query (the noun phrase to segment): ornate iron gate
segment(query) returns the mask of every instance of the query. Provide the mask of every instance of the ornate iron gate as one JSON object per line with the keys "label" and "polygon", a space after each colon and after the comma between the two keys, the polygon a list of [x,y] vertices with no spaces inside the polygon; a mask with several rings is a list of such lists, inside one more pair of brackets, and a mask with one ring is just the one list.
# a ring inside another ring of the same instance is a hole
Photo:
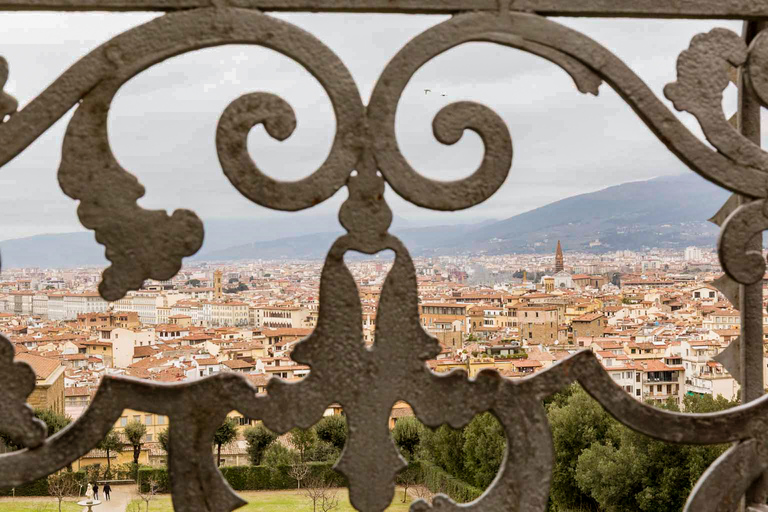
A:
{"label": "ornate iron gate", "polygon": [[[95,232],[112,264],[104,273],[100,291],[104,299],[117,300],[149,278],[167,280],[180,269],[182,258],[197,252],[203,240],[203,225],[192,211],[148,211],[135,204],[145,190],[113,157],[107,137],[107,116],[114,94],[129,78],[170,57],[202,48],[233,43],[262,45],[282,53],[304,66],[324,86],[335,111],[337,130],[329,157],[309,178],[284,183],[263,175],[246,152],[246,138],[250,128],[262,123],[271,136],[282,141],[293,133],[296,118],[290,106],[276,94],[250,93],[236,99],[222,113],[215,140],[224,174],[242,194],[260,205],[279,210],[300,210],[321,203],[345,185],[350,193],[339,214],[347,233],[332,245],[321,276],[319,326],[294,351],[294,360],[311,366],[310,376],[292,385],[273,378],[264,397],[237,374],[221,374],[190,383],[164,385],[128,378],[105,377],[89,409],[79,420],[50,439],[24,402],[35,383],[29,366],[14,362],[10,342],[0,339],[0,428],[29,449],[0,456],[0,485],[17,486],[62,468],[93,448],[127,407],[170,416],[170,472],[175,510],[225,512],[243,504],[218,473],[210,453],[210,439],[228,411],[235,409],[279,432],[316,423],[329,403],[340,402],[347,413],[351,433],[337,468],[348,477],[353,506],[364,511],[384,510],[392,498],[395,474],[405,465],[389,436],[387,421],[393,403],[405,399],[426,425],[464,426],[477,413],[491,410],[504,425],[509,447],[497,479],[478,501],[458,506],[445,497],[412,505],[414,510],[545,510],[554,453],[542,399],[576,380],[618,420],[636,430],[665,441],[702,444],[736,442],[699,480],[685,509],[697,512],[735,510],[744,495],[751,510],[764,510],[768,490],[761,476],[768,468],[768,399],[763,399],[762,282],[765,266],[760,250],[762,231],[768,227],[768,155],[759,148],[759,109],[768,103],[768,32],[761,32],[768,17],[768,0],[73,0],[0,0],[0,10],[165,11],[164,15],[113,38],[81,59],[21,111],[6,92],[0,95],[0,166],[19,154],[71,108],[78,106],[65,134],[59,180],[65,194],[79,201],[80,221]],[[438,377],[423,362],[437,354],[440,346],[419,325],[415,271],[405,246],[387,231],[393,217],[383,197],[385,181],[406,200],[428,209],[449,210],[468,208],[489,198],[503,183],[511,166],[512,142],[504,122],[488,108],[473,102],[458,102],[441,109],[434,121],[435,136],[444,144],[456,143],[466,128],[478,133],[486,146],[483,161],[471,177],[451,182],[437,182],[421,176],[401,155],[395,135],[395,114],[399,98],[413,74],[436,55],[469,41],[493,42],[538,55],[568,71],[580,92],[596,94],[603,80],[614,89],[665,145],[697,174],[736,194],[712,220],[722,226],[718,255],[727,274],[717,284],[742,312],[742,339],[724,354],[723,362],[741,381],[745,405],[724,412],[704,415],[674,414],[642,405],[614,384],[591,354],[583,351],[533,377],[512,381],[487,370],[471,381],[462,371]],[[715,151],[694,136],[620,59],[589,38],[546,16],[745,19],[742,36],[721,28],[696,36],[678,59],[678,79],[664,90],[677,109],[693,113]],[[267,11],[391,12],[454,15],[408,42],[389,62],[365,106],[346,66],[321,41],[294,25],[267,15]],[[397,256],[382,291],[374,347],[363,346],[357,288],[342,258],[348,249],[370,254],[391,248]],[[724,117],[721,102],[731,68],[737,69],[740,94],[738,119],[734,126]],[[0,60],[0,87],[8,77],[8,65]]]}

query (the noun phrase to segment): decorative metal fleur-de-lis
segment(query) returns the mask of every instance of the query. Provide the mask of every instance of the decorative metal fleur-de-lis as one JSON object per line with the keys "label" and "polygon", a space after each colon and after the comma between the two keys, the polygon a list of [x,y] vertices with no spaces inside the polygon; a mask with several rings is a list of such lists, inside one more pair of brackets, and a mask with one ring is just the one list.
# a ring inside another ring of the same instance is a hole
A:
{"label": "decorative metal fleur-de-lis", "polygon": [[[486,147],[483,160],[472,176],[452,182],[429,180],[413,169],[400,152],[394,130],[398,102],[411,77],[435,56],[467,42],[492,42],[538,55],[565,69],[581,92],[595,94],[604,79],[672,151],[698,174],[736,193],[762,199],[738,208],[724,221],[719,253],[728,274],[738,282],[751,282],[763,272],[753,254],[745,253],[749,236],[765,226],[764,199],[768,194],[767,157],[730,128],[718,102],[727,82],[725,64],[744,67],[761,98],[768,96],[763,35],[748,49],[734,33],[718,30],[696,37],[678,61],[678,81],[665,91],[678,108],[694,113],[716,151],[697,139],[624,63],[602,46],[574,30],[534,14],[509,11],[510,2],[498,2],[499,9],[460,13],[415,37],[389,61],[366,106],[348,69],[322,42],[296,26],[255,10],[223,6],[180,8],[115,37],[80,60],[33,101],[0,125],[0,166],[21,152],[73,106],[77,107],[66,133],[58,178],[65,193],[80,202],[78,213],[84,225],[94,230],[111,263],[99,289],[104,299],[117,300],[149,278],[169,279],[202,244],[202,223],[191,211],[147,211],[135,204],[145,189],[117,162],[109,147],[106,118],[112,99],[122,84],[145,69],[168,58],[201,48],[234,43],[260,45],[288,55],[312,73],[328,93],[336,118],[336,134],[328,158],[311,176],[295,182],[278,181],[263,174],[247,152],[246,135],[259,123],[278,141],[290,137],[297,123],[293,110],[280,96],[264,93],[249,93],[233,101],[222,114],[215,138],[224,174],[241,194],[268,208],[293,212],[320,204],[346,185],[350,193],[338,216],[347,233],[332,244],[321,275],[319,324],[312,334],[297,345],[292,358],[311,367],[310,375],[296,384],[271,379],[266,396],[259,396],[241,375],[223,374],[183,384],[159,384],[129,378],[105,377],[90,407],[76,422],[41,444],[40,426],[20,402],[29,390],[29,373],[19,367],[7,373],[6,406],[11,421],[0,424],[31,449],[0,456],[0,486],[16,486],[66,466],[93,448],[126,407],[170,416],[170,474],[175,510],[225,512],[243,504],[221,477],[210,456],[210,438],[227,413],[233,408],[279,432],[316,423],[330,403],[340,402],[349,418],[349,439],[337,467],[349,480],[351,501],[358,510],[381,511],[391,502],[396,474],[405,464],[389,437],[388,420],[392,404],[404,399],[426,425],[462,427],[480,412],[490,411],[502,422],[508,446],[498,477],[477,501],[461,506],[440,495],[431,505],[419,500],[411,509],[545,511],[553,462],[552,442],[542,399],[576,380],[613,415],[628,427],[666,441],[697,443],[743,441],[725,453],[698,483],[685,509],[714,512],[723,503],[735,503],[768,466],[765,454],[767,400],[761,399],[722,413],[706,415],[674,414],[643,405],[614,384],[590,352],[581,352],[532,377],[513,381],[486,370],[473,380],[459,370],[438,377],[424,363],[438,353],[439,345],[419,324],[416,278],[412,262],[404,245],[387,231],[393,217],[384,197],[385,182],[406,201],[439,211],[469,208],[489,198],[506,180],[512,161],[512,142],[505,124],[494,112],[475,102],[456,102],[442,109],[433,122],[434,135],[444,144],[456,143],[467,129],[477,132]],[[361,308],[356,285],[342,258],[350,250],[371,254],[390,249],[396,259],[382,289],[374,346],[364,346],[360,322]],[[7,340],[0,340],[0,363],[10,367],[12,351]],[[0,95],[0,113],[9,113],[11,103]],[[6,66],[0,67],[0,83],[7,77]]]}

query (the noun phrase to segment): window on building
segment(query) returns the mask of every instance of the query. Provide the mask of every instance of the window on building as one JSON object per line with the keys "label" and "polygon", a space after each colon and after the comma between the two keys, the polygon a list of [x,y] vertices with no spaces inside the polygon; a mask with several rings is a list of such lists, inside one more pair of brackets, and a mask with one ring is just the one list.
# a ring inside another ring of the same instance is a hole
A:
{"label": "window on building", "polygon": [[152,424],[152,415],[146,415],[145,418],[145,424],[149,426],[153,425]]}
{"label": "window on building", "polygon": [[637,389],[636,390],[636,396],[640,396],[641,394],[641,392],[639,388]]}
{"label": "window on building", "polygon": [[139,422],[140,422],[141,417],[139,416],[141,415],[134,415],[133,418],[134,421]]}
{"label": "window on building", "polygon": [[152,442],[153,440],[153,434],[149,433],[151,434],[146,434],[146,442]]}
{"label": "window on building", "polygon": [[123,428],[124,427],[127,425],[127,417],[121,417],[120,420],[120,424]]}

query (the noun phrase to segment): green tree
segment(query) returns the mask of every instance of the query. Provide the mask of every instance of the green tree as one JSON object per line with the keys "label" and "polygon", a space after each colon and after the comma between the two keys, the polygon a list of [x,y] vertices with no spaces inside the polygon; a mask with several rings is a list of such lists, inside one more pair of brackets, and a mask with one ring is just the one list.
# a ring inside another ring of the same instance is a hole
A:
{"label": "green tree", "polygon": [[261,424],[258,425],[249,427],[244,432],[244,436],[247,443],[247,451],[249,458],[250,464],[255,466],[262,464],[264,454],[268,447],[279,437]]}
{"label": "green tree", "polygon": [[[47,429],[47,438],[58,432],[68,425],[72,421],[71,417],[47,408],[35,408],[33,412],[36,417],[46,423]],[[0,433],[0,441],[1,439],[10,450],[18,450],[24,447],[14,443],[9,436]]]}
{"label": "green tree", "polygon": [[343,415],[333,415],[331,416],[326,416],[317,423],[314,428],[319,440],[323,441],[332,445],[340,451],[343,449],[347,439],[348,429],[346,419]]}
{"label": "green tree", "polygon": [[464,442],[463,429],[454,429],[444,425],[434,430],[424,428],[423,430],[420,444],[422,448],[421,454],[426,458],[452,475],[457,478],[467,481],[464,465],[464,455],[462,449]]}
{"label": "green tree", "polygon": [[124,428],[124,434],[129,444],[131,444],[133,448],[134,458],[134,464],[137,465],[143,443],[143,439],[146,433],[146,426],[137,420],[130,420]]}
{"label": "green tree", "polygon": [[631,510],[650,512],[682,509],[693,486],[706,468],[726,449],[728,445],[695,446],[665,443],[635,432],[614,421],[604,442],[595,444],[585,450],[578,458],[575,477],[580,489],[594,498],[604,512],[616,512]]}
{"label": "green tree", "polygon": [[273,442],[268,446],[263,455],[262,460],[262,464],[276,470],[277,466],[288,466],[293,464],[299,460],[299,456],[297,452],[288,448],[279,442]]}
{"label": "green tree", "polygon": [[409,462],[415,460],[418,456],[422,435],[425,428],[414,416],[409,416],[398,419],[392,431],[392,436],[393,440],[403,456]]}
{"label": "green tree", "polygon": [[221,462],[221,448],[235,441],[237,437],[237,429],[238,423],[236,419],[229,416],[216,431],[214,435],[213,443],[217,448],[217,466],[220,466]]}
{"label": "green tree", "polygon": [[305,429],[295,428],[289,432],[289,441],[295,450],[298,452],[300,461],[303,465],[306,459],[307,451],[311,449],[317,441],[317,437],[314,429]]}
{"label": "green tree", "polygon": [[464,430],[464,465],[471,484],[482,489],[487,488],[493,480],[498,472],[506,450],[506,437],[502,426],[496,418],[490,413],[484,413],[475,417]]}
{"label": "green tree", "polygon": [[713,399],[711,395],[697,396],[685,395],[683,399],[683,407],[686,413],[708,413],[721,411],[739,405],[739,400],[727,400],[721,395]]}
{"label": "green tree", "polygon": [[122,450],[123,444],[120,434],[113,429],[110,429],[106,436],[101,440],[97,446],[97,448],[105,451],[107,459],[107,474],[111,476],[111,469],[110,452]]}
{"label": "green tree", "polygon": [[579,456],[592,445],[604,441],[613,420],[596,401],[592,399],[579,385],[575,384],[565,391],[569,396],[566,400],[554,399],[547,407],[547,414],[551,426],[555,457],[550,494],[550,500],[555,510],[597,510],[597,502],[590,493],[582,491],[576,480],[576,470]]}
{"label": "green tree", "polygon": [[189,279],[186,284],[191,286],[194,287],[199,287],[201,284],[200,280],[196,279]]}
{"label": "green tree", "polygon": [[342,451],[330,443],[319,439],[305,452],[305,457],[307,461],[316,462],[336,462],[339,458]]}
{"label": "green tree", "polygon": [[64,428],[72,421],[72,418],[65,414],[60,413],[48,408],[36,408],[34,411],[34,415],[39,419],[45,422],[47,426],[47,435],[50,437]]}
{"label": "green tree", "polygon": [[169,450],[169,430],[167,427],[158,434],[158,441],[161,447],[167,454]]}
{"label": "green tree", "polygon": [[[682,509],[693,486],[709,465],[726,449],[726,445],[693,446],[667,443],[655,440],[625,427],[611,417],[578,386],[573,386],[565,399],[554,399],[548,406],[548,416],[552,429],[556,458],[550,497],[554,510],[599,510],[605,512],[621,512],[630,510],[653,512]],[[736,401],[707,397],[684,397],[683,408],[688,412],[713,412],[737,405]],[[677,412],[680,408],[673,399],[657,406]]]}

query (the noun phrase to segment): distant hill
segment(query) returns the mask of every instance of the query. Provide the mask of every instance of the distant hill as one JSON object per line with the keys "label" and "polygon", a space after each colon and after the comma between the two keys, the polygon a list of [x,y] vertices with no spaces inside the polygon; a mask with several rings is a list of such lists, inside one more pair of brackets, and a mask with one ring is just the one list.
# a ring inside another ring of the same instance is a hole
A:
{"label": "distant hill", "polygon": [[[691,245],[715,245],[718,227],[705,221],[715,214],[731,194],[690,172],[682,175],[661,177],[645,181],[629,182],[594,192],[570,197],[487,226],[476,231],[471,237],[456,241],[455,249],[485,250],[493,253],[553,251],[556,240],[560,239],[567,250],[611,251],[625,249],[637,250],[646,247],[685,247]],[[598,239],[600,245],[593,244]]]}
{"label": "distant hill", "polygon": [[104,247],[96,243],[94,233],[90,231],[82,232],[38,235],[24,238],[7,240],[0,242],[0,254],[3,268],[20,267],[27,266],[45,268],[85,266],[95,265],[100,266],[107,266],[109,262],[104,255]]}
{"label": "distant hill", "polygon": [[[404,241],[413,255],[465,254],[476,253],[496,254],[528,252],[552,252],[557,239],[562,241],[564,249],[600,252],[648,247],[678,248],[693,245],[715,245],[718,228],[707,221],[728,198],[729,193],[690,172],[682,175],[621,184],[595,192],[573,196],[498,222],[422,227],[414,227],[406,221],[396,217],[391,230]],[[275,259],[311,259],[324,257],[336,237],[344,233],[334,216],[313,216],[309,211],[266,219],[218,219],[205,221],[206,237],[203,247],[193,260]],[[42,235],[0,242],[3,266],[67,267],[89,265],[106,265],[103,247],[97,244],[91,231],[50,235]],[[292,237],[274,237],[276,233],[292,234]]]}

